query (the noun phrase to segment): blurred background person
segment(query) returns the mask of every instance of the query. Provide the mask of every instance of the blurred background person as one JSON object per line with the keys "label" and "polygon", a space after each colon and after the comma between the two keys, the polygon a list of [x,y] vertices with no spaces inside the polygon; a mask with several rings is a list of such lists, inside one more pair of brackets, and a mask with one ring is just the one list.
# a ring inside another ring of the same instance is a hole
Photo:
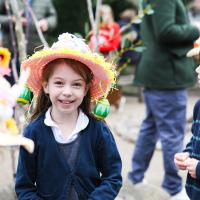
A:
{"label": "blurred background person", "polygon": [[[120,13],[119,16],[120,17],[118,22],[121,28],[125,27],[125,26],[129,25],[129,29],[128,27],[122,34],[122,38],[124,38],[125,42],[128,43],[127,46],[130,46],[135,43],[139,41],[140,37],[140,28],[139,24],[133,23],[132,24],[132,20],[138,15],[138,9],[136,5],[132,4],[127,8]],[[120,65],[126,63],[129,59],[129,64],[134,65],[136,65],[138,62],[141,54],[133,50],[128,50],[123,53],[119,62],[120,62]]]}
{"label": "blurred background person", "polygon": [[129,180],[134,184],[141,183],[144,179],[145,173],[148,168],[155,149],[156,144],[159,138],[162,146],[164,165],[164,175],[162,184],[162,188],[170,194],[173,199],[187,199],[187,196],[182,188],[182,180],[173,161],[174,154],[181,151],[183,147],[183,141],[185,130],[186,121],[187,87],[191,87],[196,83],[195,70],[195,65],[193,60],[186,57],[186,53],[192,48],[194,42],[199,36],[199,29],[195,26],[189,24],[188,16],[185,7],[184,2],[179,0],[169,0],[165,1],[159,0],[150,0],[143,2],[153,5],[154,14],[150,15],[145,15],[142,21],[141,28],[141,36],[146,48],[136,69],[135,78],[134,82],[136,86],[144,86],[144,100],[146,108],[146,116],[141,125],[140,129],[140,133],[137,140],[132,159],[132,169],[128,175]]}
{"label": "blurred background person", "polygon": [[191,24],[192,24],[196,26],[200,29],[200,0],[192,0],[192,1],[189,5],[189,11],[188,13]]}
{"label": "blurred background person", "polygon": [[89,44],[89,47],[94,50],[95,50],[96,45],[98,46],[97,49],[106,56],[110,53],[109,52],[116,50],[119,48],[121,39],[120,32],[120,27],[118,23],[114,20],[112,8],[108,5],[107,4],[103,4],[100,9],[100,22],[99,29],[98,40],[97,42],[96,37],[93,31],[92,30]]}
{"label": "blurred background person", "polygon": [[[57,14],[55,9],[51,0],[28,0],[28,2],[32,9],[38,21],[38,25],[40,29],[44,34],[46,37],[48,33],[49,33],[56,27],[57,23]],[[27,54],[30,55],[34,52],[35,48],[40,47],[40,49],[42,44],[39,37],[34,23],[30,13],[26,7],[23,1],[24,0],[19,0],[17,1],[21,17],[22,23],[25,35],[26,42],[26,46]],[[12,52],[12,55],[14,52],[13,41],[14,39],[16,44],[16,37],[14,29],[16,19],[10,9],[8,10],[6,6],[6,1],[4,0],[0,0],[0,20],[2,36],[2,45],[7,48]],[[12,85],[14,82],[14,78],[12,73],[11,76],[7,78]],[[19,65],[18,63],[16,64],[17,68],[17,72],[19,73]],[[14,35],[10,34],[14,33]]]}

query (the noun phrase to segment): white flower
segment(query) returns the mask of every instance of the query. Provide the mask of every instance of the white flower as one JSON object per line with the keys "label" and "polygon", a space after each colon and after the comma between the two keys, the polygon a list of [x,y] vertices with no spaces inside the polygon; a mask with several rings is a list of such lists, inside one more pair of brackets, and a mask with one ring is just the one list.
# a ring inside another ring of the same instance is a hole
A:
{"label": "white flower", "polygon": [[4,78],[5,77],[0,76],[0,119],[7,119],[12,117],[13,111],[13,107],[15,106],[17,98],[18,98],[28,78],[30,71],[30,70],[28,67],[27,70],[22,70],[18,83],[15,84],[11,87],[10,83]]}
{"label": "white flower", "polygon": [[90,49],[86,43],[85,43],[83,39],[79,38],[76,36],[72,34],[68,33],[64,33],[60,35],[59,34],[58,41],[54,43],[53,44],[51,48],[55,49],[62,48],[67,48],[77,50],[83,52],[81,53],[86,53],[90,51]]}

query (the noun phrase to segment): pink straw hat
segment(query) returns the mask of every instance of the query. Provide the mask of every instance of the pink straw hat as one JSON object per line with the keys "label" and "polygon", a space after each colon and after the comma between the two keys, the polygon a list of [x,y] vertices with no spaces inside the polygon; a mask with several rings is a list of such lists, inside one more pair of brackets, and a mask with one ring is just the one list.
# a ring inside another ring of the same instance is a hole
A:
{"label": "pink straw hat", "polygon": [[44,68],[48,63],[56,59],[63,58],[72,59],[80,62],[84,64],[91,70],[93,74],[93,78],[90,89],[92,101],[104,97],[106,97],[108,93],[115,83],[116,79],[116,72],[114,68],[115,66],[111,63],[105,61],[104,57],[98,54],[91,51],[88,46],[83,40],[84,39],[79,38],[74,35],[67,33],[63,33],[58,37],[58,41],[53,44],[51,48],[41,50],[36,52],[29,58],[22,62],[22,69],[30,68],[31,72],[27,82],[28,87],[37,95],[42,88],[41,76]]}

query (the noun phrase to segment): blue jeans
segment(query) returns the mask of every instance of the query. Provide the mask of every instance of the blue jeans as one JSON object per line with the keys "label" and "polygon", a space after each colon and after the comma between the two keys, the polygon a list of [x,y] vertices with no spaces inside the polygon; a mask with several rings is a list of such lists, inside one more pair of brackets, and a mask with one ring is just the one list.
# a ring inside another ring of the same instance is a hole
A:
{"label": "blue jeans", "polygon": [[146,117],[143,121],[140,129],[140,133],[137,140],[134,153],[132,159],[132,171],[128,175],[129,179],[134,183],[138,183],[142,181],[144,177],[144,174],[148,167],[151,159],[154,152],[157,140],[160,139],[162,146],[164,164],[164,168],[165,172],[162,187],[171,195],[178,193],[182,188],[182,180],[174,163],[174,154],[181,151],[183,146],[183,140],[185,131],[186,119],[186,114],[187,92],[184,88],[179,90],[144,90],[144,98],[146,106]]}

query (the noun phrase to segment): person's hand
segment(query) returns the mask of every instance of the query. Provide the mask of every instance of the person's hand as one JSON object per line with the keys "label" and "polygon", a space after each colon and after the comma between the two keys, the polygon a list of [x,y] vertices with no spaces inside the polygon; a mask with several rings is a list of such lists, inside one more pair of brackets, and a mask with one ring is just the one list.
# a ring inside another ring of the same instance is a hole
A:
{"label": "person's hand", "polygon": [[40,28],[42,32],[46,32],[48,29],[48,23],[46,19],[42,19],[38,22],[39,28]]}
{"label": "person's hand", "polygon": [[27,26],[28,22],[28,21],[25,17],[21,17],[21,22],[24,27]]}
{"label": "person's hand", "polygon": [[182,170],[186,170],[187,168],[186,161],[189,157],[189,153],[187,152],[182,152],[180,153],[176,153],[174,157],[174,162],[178,168],[178,169]]}
{"label": "person's hand", "polygon": [[191,176],[192,178],[196,178],[196,168],[199,161],[196,159],[192,158],[188,158],[186,162],[188,172]]}
{"label": "person's hand", "polygon": [[[21,22],[24,27],[27,26],[28,21],[27,20],[25,17],[21,17]],[[13,16],[11,16],[11,19],[14,24],[16,23],[16,18],[13,14]]]}

